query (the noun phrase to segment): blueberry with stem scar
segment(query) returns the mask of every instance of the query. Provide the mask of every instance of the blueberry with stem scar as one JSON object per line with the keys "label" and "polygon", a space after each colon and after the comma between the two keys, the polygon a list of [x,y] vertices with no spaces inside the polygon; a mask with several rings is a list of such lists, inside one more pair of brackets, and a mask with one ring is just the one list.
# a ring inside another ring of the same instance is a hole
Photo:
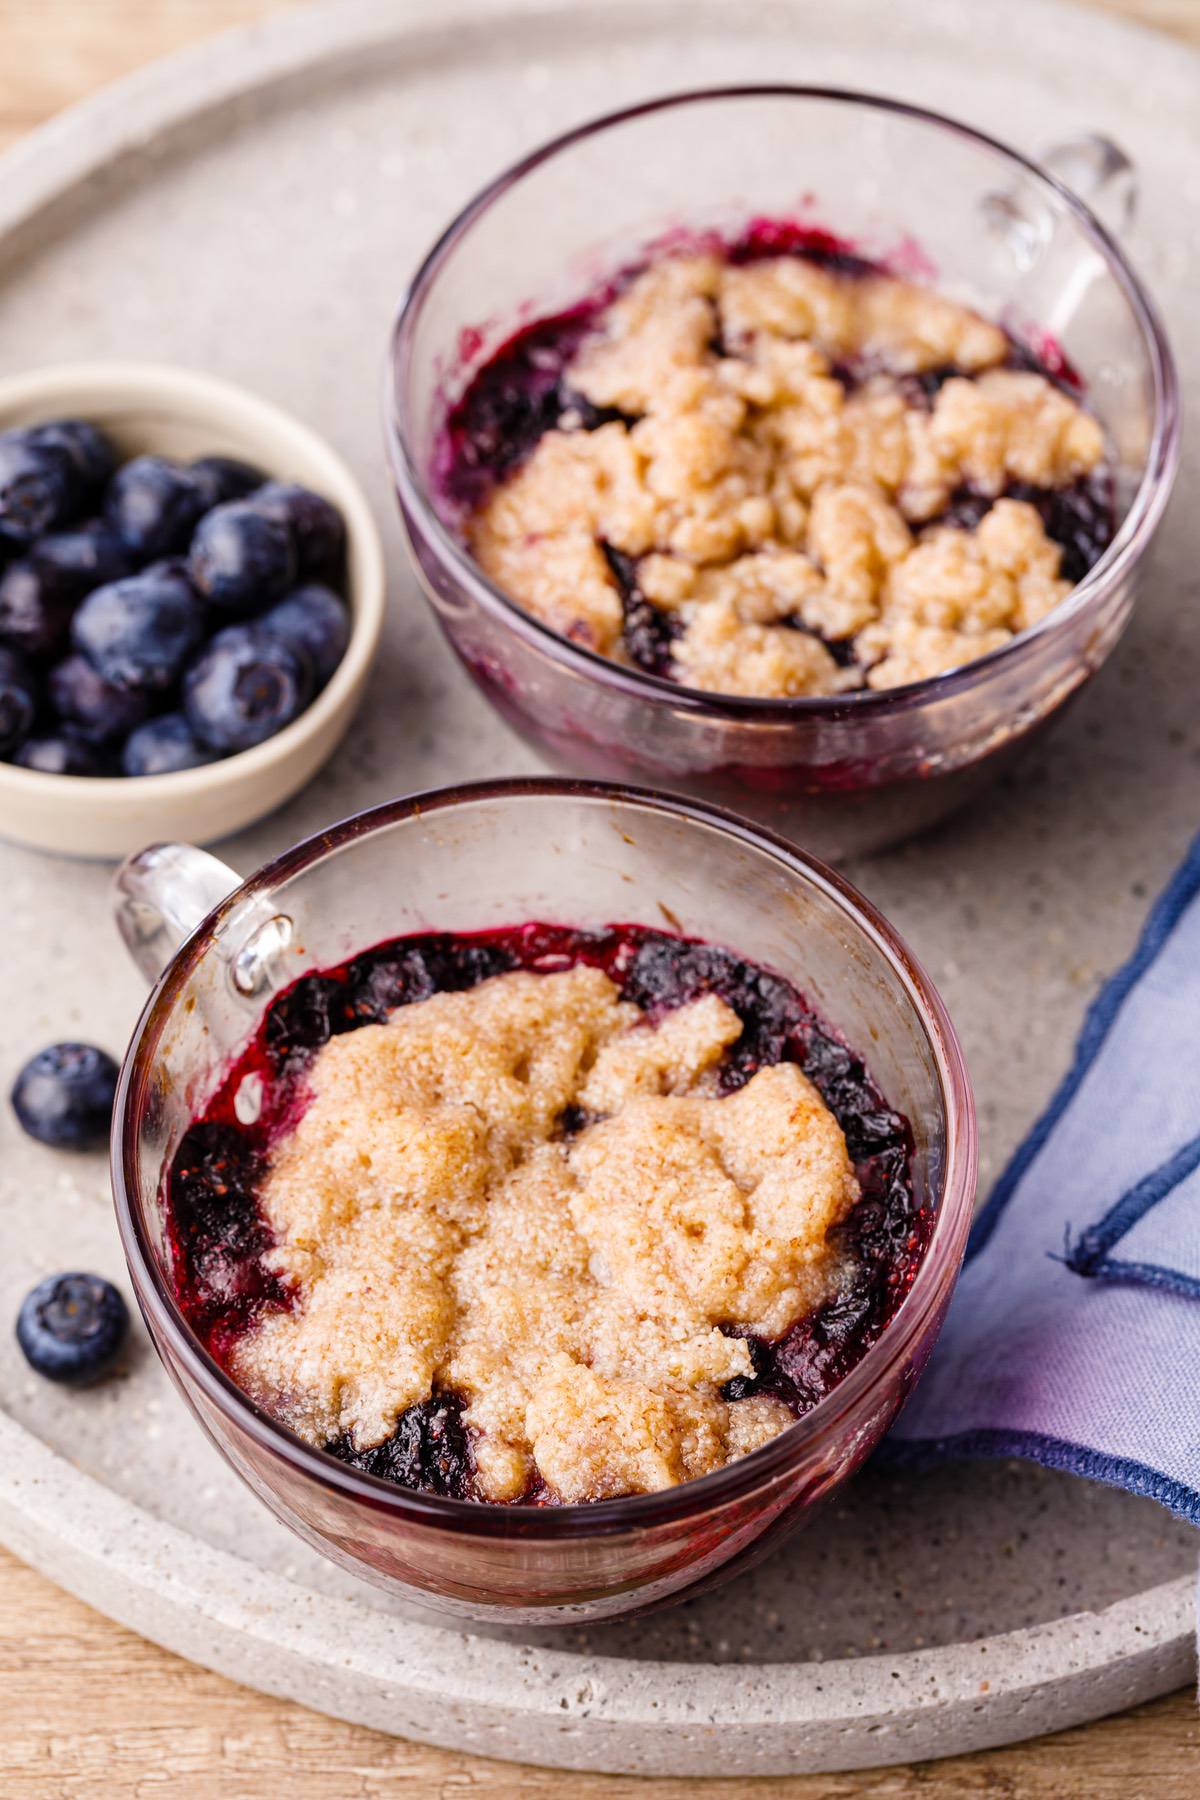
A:
{"label": "blueberry with stem scar", "polygon": [[27,543],[67,522],[80,498],[80,485],[73,461],[65,450],[52,444],[39,444],[30,431],[13,431],[0,435],[0,532],[16,543]]}
{"label": "blueberry with stem scar", "polygon": [[87,1273],[65,1273],[43,1280],[27,1295],[20,1308],[16,1326],[17,1343],[31,1368],[43,1377],[70,1386],[85,1386],[100,1380],[114,1369],[130,1329],[128,1310],[120,1293],[106,1279]]}
{"label": "blueberry with stem scar", "polygon": [[216,752],[245,750],[276,734],[299,714],[313,693],[312,668],[287,645],[252,627],[234,626],[219,632],[186,674],[184,682],[184,714],[197,738]]}

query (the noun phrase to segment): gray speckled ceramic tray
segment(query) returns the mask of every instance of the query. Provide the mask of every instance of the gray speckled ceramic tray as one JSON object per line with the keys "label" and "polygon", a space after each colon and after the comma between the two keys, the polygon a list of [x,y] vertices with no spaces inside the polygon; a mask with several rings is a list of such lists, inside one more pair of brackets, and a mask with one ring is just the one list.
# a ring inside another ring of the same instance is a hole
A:
{"label": "gray speckled ceramic tray", "polygon": [[[10,154],[0,172],[0,369],[81,356],[160,356],[242,379],[308,418],[357,466],[388,529],[394,617],[359,729],[303,797],[221,853],[245,869],[331,818],[397,791],[532,764],[453,668],[408,574],[383,469],[377,417],[379,363],[396,295],[418,252],[473,187],[522,148],[584,115],[654,91],[720,79],[796,78],[884,89],[959,113],[1029,149],[1088,126],[1111,132],[1139,164],[1143,207],[1134,252],[1167,310],[1193,402],[1200,384],[1193,314],[1200,259],[1199,63],[1180,46],[1065,7],[964,0],[625,1],[574,7],[547,0],[412,0],[404,6],[338,0],[168,62],[55,122]],[[1191,1667],[1193,1536],[1150,1503],[1015,1465],[981,1464],[921,1478],[866,1474],[794,1545],[729,1587],[662,1616],[587,1632],[461,1631],[361,1587],[284,1533],[214,1457],[143,1342],[126,1381],[87,1396],[54,1393],[28,1375],[6,1331],[0,1334],[0,1536],[63,1583],[153,1638],[248,1682],[374,1726],[495,1755],[609,1770],[763,1773],[881,1763],[998,1743],[1125,1706],[1186,1680]],[[979,1091],[988,1181],[1053,1085],[1097,980],[1127,952],[1148,899],[1180,857],[1197,817],[1200,518],[1185,498],[1163,532],[1131,634],[1103,676],[1006,789],[937,835],[853,871],[930,966],[960,1027]],[[76,1032],[121,1047],[142,997],[106,920],[106,870],[0,849],[5,912],[0,1081],[39,1043]],[[65,1262],[121,1272],[102,1161],[60,1159],[19,1139],[6,1108],[0,1122],[0,1321],[35,1277]],[[1198,477],[1193,443],[1179,488],[1186,497]]]}

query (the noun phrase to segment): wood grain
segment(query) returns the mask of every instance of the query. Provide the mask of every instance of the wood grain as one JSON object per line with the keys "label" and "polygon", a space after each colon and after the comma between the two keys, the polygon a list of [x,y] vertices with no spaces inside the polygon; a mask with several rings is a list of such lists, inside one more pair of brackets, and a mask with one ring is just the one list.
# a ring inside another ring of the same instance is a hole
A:
{"label": "wood grain", "polygon": [[[695,1800],[695,1782],[577,1775],[496,1763],[396,1740],[254,1693],[178,1659],[101,1617],[0,1550],[0,1794],[19,1800],[150,1800],[168,1792],[185,1800],[257,1800],[285,1787],[288,1800],[371,1800],[382,1795],[478,1800]],[[937,1763],[841,1775],[705,1782],[702,1800],[972,1800],[1193,1800],[1200,1791],[1200,1723],[1192,1696],[1184,1692],[1114,1719],[1023,1745]],[[219,30],[285,9],[297,0],[0,0],[0,147],[106,81]],[[1200,0],[1094,0],[1106,8],[1200,42]]]}
{"label": "wood grain", "polygon": [[[407,1743],[259,1695],[175,1658],[101,1617],[0,1552],[0,1793],[21,1800],[93,1800],[96,1793],[147,1800],[168,1791],[187,1800],[241,1800],[286,1790],[287,1800],[365,1800],[386,1794],[489,1800],[697,1800],[695,1781],[580,1775],[502,1764]],[[702,1800],[918,1800],[1137,1800],[1194,1800],[1200,1785],[1200,1720],[1190,1696],[1178,1695],[1115,1719],[1027,1745],[910,1768],[769,1780],[716,1780],[702,1784]]]}

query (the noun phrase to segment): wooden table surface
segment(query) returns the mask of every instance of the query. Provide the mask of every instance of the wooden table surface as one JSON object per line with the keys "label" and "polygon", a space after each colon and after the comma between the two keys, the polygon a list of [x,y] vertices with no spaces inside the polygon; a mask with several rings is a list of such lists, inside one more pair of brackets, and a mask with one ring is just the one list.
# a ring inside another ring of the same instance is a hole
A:
{"label": "wooden table surface", "polygon": [[[398,1741],[255,1693],[182,1661],[100,1616],[0,1551],[0,1793],[14,1800],[72,1800],[97,1793],[147,1800],[168,1790],[188,1800],[256,1800],[285,1783],[289,1800],[361,1800],[385,1794],[513,1800],[565,1795],[583,1800],[693,1800],[695,1782],[573,1775],[497,1763]],[[964,1795],[1010,1800],[1195,1800],[1200,1791],[1200,1722],[1191,1693],[1181,1693],[1114,1719],[1015,1747],[932,1764],[852,1774],[705,1783],[702,1800],[838,1800],[861,1795],[883,1800],[953,1800]],[[145,62],[230,26],[285,9],[297,0],[0,0],[0,149],[55,111]],[[1200,43],[1200,0],[1100,0],[1110,8]]]}

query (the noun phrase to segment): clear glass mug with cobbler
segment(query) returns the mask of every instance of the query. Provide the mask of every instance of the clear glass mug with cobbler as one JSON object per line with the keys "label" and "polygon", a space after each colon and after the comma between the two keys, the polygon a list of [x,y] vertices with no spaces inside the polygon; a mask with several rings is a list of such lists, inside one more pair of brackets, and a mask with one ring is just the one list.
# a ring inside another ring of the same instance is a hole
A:
{"label": "clear glass mug with cobbler", "polygon": [[[657,784],[727,804],[831,856],[868,849],[934,822],[1001,769],[1098,669],[1126,625],[1141,561],[1169,493],[1178,457],[1178,394],[1172,359],[1152,303],[1115,242],[1079,200],[1023,157],[962,125],[898,103],[854,94],[782,88],[676,95],[579,128],[501,176],[452,223],[417,274],[397,320],[385,403],[393,472],[422,583],[451,644],[500,712],[560,768]],[[1131,178],[1127,167],[1098,144],[1062,167],[1098,195]]]}
{"label": "clear glass mug with cobbler", "polygon": [[886,1429],[926,1361],[956,1278],[975,1192],[975,1120],[961,1052],[936,992],[885,921],[834,873],[738,819],[648,792],[549,779],[490,783],[390,803],[302,843],[244,883],[203,852],[162,845],[128,862],[118,879],[118,922],[142,969],[160,977],[126,1059],[116,1106],[113,1167],[118,1220],[136,1294],[160,1356],[215,1445],[284,1522],[356,1574],[471,1616],[553,1620],[615,1617],[692,1593],[761,1554],[859,1466]]}

